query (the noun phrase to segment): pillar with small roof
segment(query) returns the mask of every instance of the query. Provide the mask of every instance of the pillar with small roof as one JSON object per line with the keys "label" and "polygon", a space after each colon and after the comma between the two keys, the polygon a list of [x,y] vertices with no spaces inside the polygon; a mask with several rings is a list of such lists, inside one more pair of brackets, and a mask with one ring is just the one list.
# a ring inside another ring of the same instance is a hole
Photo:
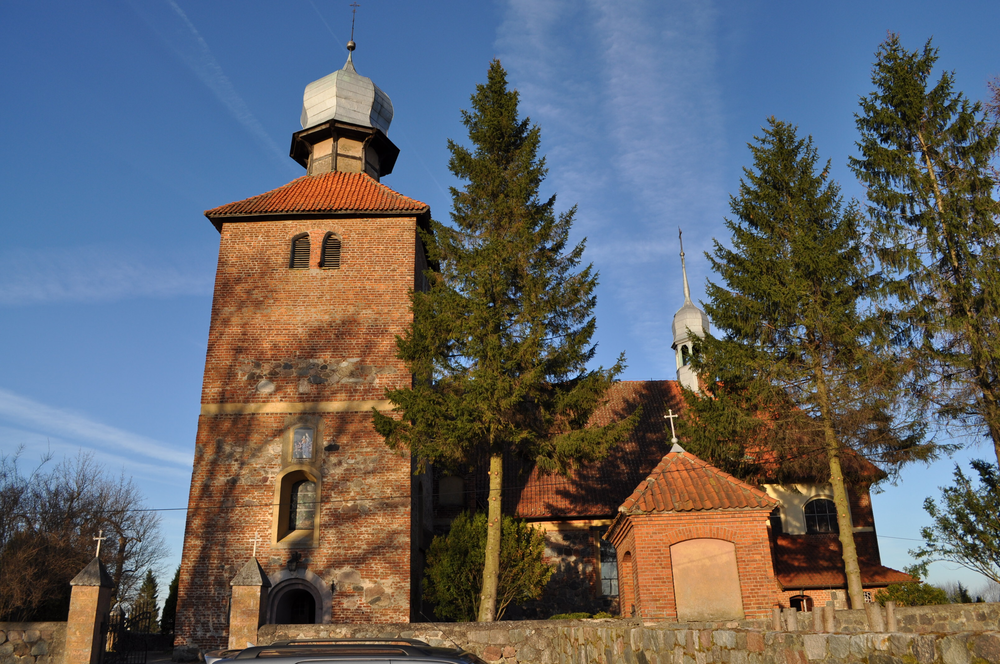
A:
{"label": "pillar with small roof", "polygon": [[104,643],[101,638],[101,625],[107,618],[112,597],[113,581],[105,566],[99,557],[103,533],[99,533],[97,551],[94,559],[71,581],[72,591],[66,630],[65,657],[67,662],[96,664],[100,661]]}
{"label": "pillar with small roof", "polygon": [[254,555],[241,569],[231,581],[232,591],[229,630],[229,649],[240,649],[257,644],[258,629],[266,620],[267,601],[271,583]]}

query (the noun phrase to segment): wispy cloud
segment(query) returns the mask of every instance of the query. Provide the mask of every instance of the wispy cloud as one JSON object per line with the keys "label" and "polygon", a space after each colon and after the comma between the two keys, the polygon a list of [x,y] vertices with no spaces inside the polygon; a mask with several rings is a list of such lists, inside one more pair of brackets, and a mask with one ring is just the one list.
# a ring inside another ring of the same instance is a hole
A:
{"label": "wispy cloud", "polygon": [[173,449],[161,442],[98,422],[83,415],[37,402],[4,389],[0,389],[0,421],[16,425],[29,431],[56,436],[96,450],[113,454],[126,454],[130,462],[140,464],[162,462],[181,468],[190,467],[193,455]]}
{"label": "wispy cloud", "polygon": [[722,185],[722,167],[725,157],[723,108],[716,73],[717,10],[712,2],[689,0],[668,3],[642,0],[625,5],[609,0],[537,2],[533,0],[508,0],[496,44],[511,81],[522,95],[522,109],[541,125],[550,172],[549,186],[559,192],[560,202],[580,204],[576,233],[588,235],[588,256],[602,271],[606,294],[611,289],[619,315],[626,315],[633,336],[663,359],[658,372],[673,371],[672,354],[662,351],[672,315],[682,301],[673,297],[681,291],[676,227],[684,226],[689,272],[697,296],[706,266],[700,250],[709,246],[725,212],[727,198]]}
{"label": "wispy cloud", "polygon": [[133,8],[149,26],[188,67],[227,109],[233,117],[282,167],[291,168],[290,161],[249,108],[215,57],[206,41],[185,12],[174,0],[166,0],[176,25],[178,20],[182,29],[165,34],[160,16],[154,17],[149,14],[156,9],[144,3],[132,3]]}
{"label": "wispy cloud", "polygon": [[21,449],[21,456],[26,468],[30,468],[50,452],[54,460],[73,457],[82,451],[90,455],[110,473],[122,471],[128,476],[142,479],[144,483],[153,482],[171,489],[181,486],[190,478],[190,462],[187,468],[169,465],[157,461],[149,462],[138,461],[133,455],[117,453],[102,447],[86,446],[51,435],[16,427],[0,426],[0,454],[13,454]]}
{"label": "wispy cloud", "polygon": [[[135,247],[91,245],[87,246],[48,249],[44,252],[13,249],[0,254],[0,306],[7,306],[61,302],[101,302],[137,297],[170,297],[184,295],[211,295],[213,275],[195,260],[185,262],[174,257],[154,261],[152,252]],[[53,270],[52,265],[59,265],[59,270]]]}

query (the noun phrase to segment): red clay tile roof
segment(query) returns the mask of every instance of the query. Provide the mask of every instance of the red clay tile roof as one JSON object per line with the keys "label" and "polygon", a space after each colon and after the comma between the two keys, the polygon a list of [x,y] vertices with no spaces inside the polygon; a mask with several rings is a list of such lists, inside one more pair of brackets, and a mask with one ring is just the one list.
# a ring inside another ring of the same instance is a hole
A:
{"label": "red clay tile roof", "polygon": [[209,210],[204,213],[210,219],[231,218],[300,213],[333,213],[356,212],[385,214],[398,213],[421,214],[429,211],[429,205],[400,194],[363,173],[330,172],[318,175],[300,177],[285,185],[271,191]]}
{"label": "red clay tile roof", "polygon": [[[579,466],[566,477],[558,474],[544,475],[529,463],[509,458],[505,460],[505,476],[504,513],[526,518],[613,517],[617,509],[671,447],[664,432],[666,409],[671,408],[676,414],[683,408],[683,400],[676,381],[623,381],[613,384],[607,395],[608,401],[591,415],[590,424],[599,426],[627,416],[640,404],[644,411],[629,439],[621,443],[601,462]],[[478,497],[485,500],[488,483],[484,467],[474,475]]]}
{"label": "red clay tile roof", "polygon": [[[843,566],[842,547],[837,534],[789,535],[775,535],[772,548],[777,579],[785,590],[792,590],[816,588],[846,588],[847,584]],[[881,565],[876,535],[874,532],[859,532],[854,535],[861,570],[862,582],[865,587],[882,587],[892,583],[908,582],[914,580],[912,576]]]}
{"label": "red clay tile roof", "polygon": [[764,492],[712,466],[678,447],[666,454],[645,480],[640,483],[620,507],[620,511],[630,514],[676,512],[729,509],[772,509],[779,503]]}

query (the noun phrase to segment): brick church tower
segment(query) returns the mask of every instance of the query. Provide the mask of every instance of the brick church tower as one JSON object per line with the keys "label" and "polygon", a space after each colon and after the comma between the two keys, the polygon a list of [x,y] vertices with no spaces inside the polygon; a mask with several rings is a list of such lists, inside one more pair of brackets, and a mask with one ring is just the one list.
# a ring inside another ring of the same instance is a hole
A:
{"label": "brick church tower", "polygon": [[429,207],[383,186],[379,179],[391,172],[399,150],[386,135],[394,112],[388,96],[355,70],[350,53],[344,68],[306,86],[300,130],[292,136],[291,157],[308,170],[306,175],[272,191],[205,212],[221,237],[178,595],[177,646],[216,648],[226,646],[232,583],[257,559],[261,573],[250,573],[260,584],[262,623],[405,622],[411,617],[412,524],[410,459],[391,453],[372,426],[371,409],[389,409],[383,389],[410,385],[411,376],[395,355],[395,338],[411,321],[408,292],[421,286],[427,259],[417,230],[429,222]]}

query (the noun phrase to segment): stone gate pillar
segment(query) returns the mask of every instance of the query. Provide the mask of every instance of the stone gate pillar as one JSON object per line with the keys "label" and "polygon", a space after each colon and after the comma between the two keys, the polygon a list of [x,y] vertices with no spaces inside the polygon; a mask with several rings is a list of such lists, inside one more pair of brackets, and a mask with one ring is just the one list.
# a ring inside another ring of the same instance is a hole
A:
{"label": "stone gate pillar", "polygon": [[231,581],[232,591],[229,630],[229,649],[240,649],[257,644],[258,629],[266,620],[268,594],[271,583],[256,558],[252,557]]}
{"label": "stone gate pillar", "polygon": [[71,582],[72,589],[70,606],[66,630],[65,658],[67,662],[97,664],[100,660],[101,653],[104,644],[101,638],[101,622],[107,619],[113,585],[112,580],[104,565],[96,556]]}

